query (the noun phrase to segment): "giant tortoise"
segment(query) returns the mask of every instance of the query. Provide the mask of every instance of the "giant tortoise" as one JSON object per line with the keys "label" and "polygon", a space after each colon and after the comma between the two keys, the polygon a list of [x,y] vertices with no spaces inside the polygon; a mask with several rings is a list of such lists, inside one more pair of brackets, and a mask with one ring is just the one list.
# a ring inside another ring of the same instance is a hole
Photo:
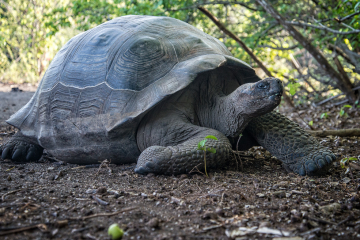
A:
{"label": "giant tortoise", "polygon": [[227,164],[237,139],[242,132],[239,149],[243,150],[255,145],[261,145],[283,162],[285,167],[301,175],[311,175],[324,173],[335,158],[334,154],[319,143],[295,123],[273,110],[279,104],[283,90],[282,82],[275,78],[260,79],[248,64],[233,57],[223,43],[188,24],[170,17],[136,16],[125,16],[111,20],[72,38],[55,56],[31,100],[6,122],[20,130],[0,148],[1,158],[19,162],[38,161],[45,150],[55,158],[69,163],[92,164],[107,159],[116,164],[137,162],[136,173],[178,174],[189,172],[196,166],[203,167],[203,151],[198,150],[198,143],[210,134],[219,140],[209,139],[206,145],[216,149],[216,153],[207,153],[207,168],[219,168]]}

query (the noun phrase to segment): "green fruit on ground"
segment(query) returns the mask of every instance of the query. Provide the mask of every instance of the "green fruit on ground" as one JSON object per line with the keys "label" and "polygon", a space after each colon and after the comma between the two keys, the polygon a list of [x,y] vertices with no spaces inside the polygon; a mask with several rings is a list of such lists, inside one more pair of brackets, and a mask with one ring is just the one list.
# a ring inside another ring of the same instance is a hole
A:
{"label": "green fruit on ground", "polygon": [[111,238],[112,239],[121,239],[124,233],[123,229],[122,229],[118,226],[119,225],[115,223],[111,225],[108,229],[108,234]]}

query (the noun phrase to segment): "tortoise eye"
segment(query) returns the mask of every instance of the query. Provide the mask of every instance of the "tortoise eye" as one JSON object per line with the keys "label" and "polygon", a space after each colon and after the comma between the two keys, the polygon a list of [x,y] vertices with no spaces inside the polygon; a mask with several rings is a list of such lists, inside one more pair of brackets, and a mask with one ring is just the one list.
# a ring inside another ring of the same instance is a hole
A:
{"label": "tortoise eye", "polygon": [[262,89],[266,89],[268,86],[269,85],[264,82],[260,82],[257,86],[257,88]]}

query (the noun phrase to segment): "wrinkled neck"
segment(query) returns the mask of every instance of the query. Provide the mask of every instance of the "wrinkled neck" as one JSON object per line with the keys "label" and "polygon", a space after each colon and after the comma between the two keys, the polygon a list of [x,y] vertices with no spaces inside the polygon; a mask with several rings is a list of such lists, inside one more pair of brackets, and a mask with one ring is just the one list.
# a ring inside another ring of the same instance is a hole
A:
{"label": "wrinkled neck", "polygon": [[227,96],[217,97],[212,99],[212,102],[206,110],[200,111],[199,119],[202,126],[212,128],[222,132],[225,136],[230,137],[236,137],[240,135],[243,131],[251,119],[252,118],[245,113],[242,108],[242,103],[235,100],[237,96],[236,95],[236,91],[231,94]]}

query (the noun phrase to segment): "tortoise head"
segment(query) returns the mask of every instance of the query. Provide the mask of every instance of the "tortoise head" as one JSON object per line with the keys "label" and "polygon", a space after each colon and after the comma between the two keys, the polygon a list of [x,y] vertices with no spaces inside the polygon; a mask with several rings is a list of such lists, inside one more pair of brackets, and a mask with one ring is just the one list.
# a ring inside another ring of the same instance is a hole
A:
{"label": "tortoise head", "polygon": [[283,86],[281,81],[276,78],[267,78],[255,83],[249,83],[241,85],[229,95],[222,97],[217,112],[217,116],[222,116],[219,124],[217,124],[217,129],[222,132],[227,136],[235,137],[242,132],[252,118],[265,114],[273,110],[280,103],[283,92]]}
{"label": "tortoise head", "polygon": [[233,98],[235,108],[240,108],[237,112],[254,117],[267,113],[271,111],[280,104],[282,93],[283,95],[283,87],[282,83],[279,79],[275,78],[267,78],[262,80],[255,83],[250,83],[242,85],[234,92],[234,96],[230,96]]}

